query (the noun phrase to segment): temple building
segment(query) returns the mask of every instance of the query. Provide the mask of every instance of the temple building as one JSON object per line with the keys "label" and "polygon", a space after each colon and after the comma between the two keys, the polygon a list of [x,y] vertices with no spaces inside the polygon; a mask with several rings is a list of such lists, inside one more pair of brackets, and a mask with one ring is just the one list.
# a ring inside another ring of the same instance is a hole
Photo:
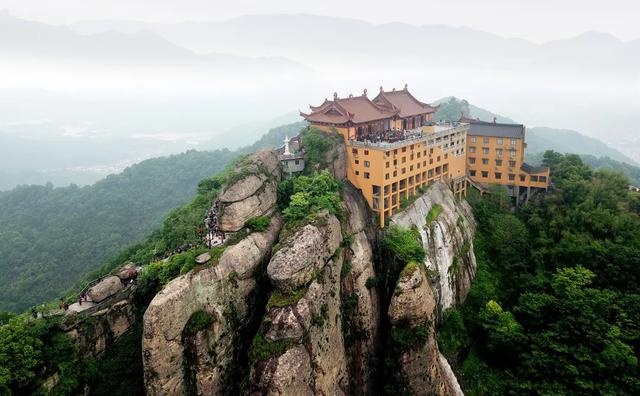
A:
{"label": "temple building", "polygon": [[341,98],[335,93],[332,100],[326,100],[320,106],[310,106],[312,112],[300,114],[314,127],[329,132],[334,130],[341,134],[346,145],[348,165],[347,173],[349,181],[360,190],[373,211],[379,218],[380,225],[384,227],[385,219],[400,209],[403,201],[416,194],[418,189],[438,180],[445,181],[457,195],[464,195],[467,187],[466,176],[466,141],[469,124],[461,122],[447,123],[436,123],[431,120],[437,108],[416,99],[405,86],[403,90],[384,91],[381,86],[377,96],[371,101],[367,96],[367,90],[361,95]]}
{"label": "temple building", "polygon": [[524,162],[525,142],[525,126],[520,124],[511,124],[492,122],[487,122],[463,117],[459,120],[469,125],[467,141],[467,170],[470,180],[481,190],[485,189],[492,184],[506,185],[511,196],[515,197],[517,205],[527,201],[534,193],[545,191],[549,188],[549,168],[544,166],[532,166]]}

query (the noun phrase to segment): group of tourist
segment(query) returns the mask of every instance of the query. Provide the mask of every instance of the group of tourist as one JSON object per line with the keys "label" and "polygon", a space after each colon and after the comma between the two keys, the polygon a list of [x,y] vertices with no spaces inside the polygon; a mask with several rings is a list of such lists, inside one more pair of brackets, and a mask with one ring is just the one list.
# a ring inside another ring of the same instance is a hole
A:
{"label": "group of tourist", "polygon": [[373,133],[361,134],[357,135],[357,140],[369,143],[394,142],[404,139],[406,136],[406,131],[398,130],[389,130],[391,131]]}
{"label": "group of tourist", "polygon": [[218,245],[223,243],[225,238],[224,233],[220,229],[218,223],[218,212],[220,208],[220,202],[217,198],[213,203],[211,207],[207,212],[204,221],[205,225],[207,229],[206,241],[207,247],[211,248]]}

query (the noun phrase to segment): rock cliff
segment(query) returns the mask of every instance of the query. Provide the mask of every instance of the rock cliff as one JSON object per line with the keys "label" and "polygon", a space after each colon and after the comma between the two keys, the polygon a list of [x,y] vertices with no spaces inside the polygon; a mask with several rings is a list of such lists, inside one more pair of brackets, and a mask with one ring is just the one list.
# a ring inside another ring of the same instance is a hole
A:
{"label": "rock cliff", "polygon": [[[219,196],[221,206],[220,225],[227,232],[242,231],[250,218],[266,215],[272,220],[265,231],[236,234],[244,236],[225,249],[217,264],[194,270],[171,281],[153,300],[145,312],[142,345],[146,388],[149,395],[218,394],[292,395],[316,395],[379,394],[387,375],[386,360],[395,360],[406,387],[414,394],[458,394],[454,376],[437,350],[436,325],[443,310],[462,301],[475,274],[475,261],[472,248],[475,223],[467,203],[457,201],[445,185],[433,185],[406,210],[395,215],[392,222],[407,227],[418,227],[427,257],[424,263],[413,263],[399,275],[392,295],[385,297],[379,285],[379,231],[372,223],[374,217],[360,192],[345,181],[341,191],[342,213],[339,217],[324,210],[301,222],[285,223],[277,207],[280,168],[273,152],[260,152],[241,161]],[[334,178],[343,180],[347,164],[340,144],[326,154]],[[389,345],[383,339],[397,331],[412,335],[412,341],[390,355]],[[441,206],[431,220],[428,215],[435,205]]]}
{"label": "rock cliff", "polygon": [[430,277],[438,303],[437,307],[440,314],[449,307],[459,305],[465,299],[475,275],[476,267],[476,261],[473,252],[473,241],[476,225],[471,208],[466,201],[456,199],[450,189],[444,183],[435,183],[428,187],[427,191],[405,210],[393,216],[391,222],[408,228],[415,227],[419,230],[426,253],[425,265],[433,276]]}

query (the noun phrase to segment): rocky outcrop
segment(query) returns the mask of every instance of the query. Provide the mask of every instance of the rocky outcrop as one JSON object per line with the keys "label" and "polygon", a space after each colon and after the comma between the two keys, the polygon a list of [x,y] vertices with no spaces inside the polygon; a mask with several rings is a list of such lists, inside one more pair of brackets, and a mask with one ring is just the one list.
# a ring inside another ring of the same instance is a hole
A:
{"label": "rocky outcrop", "polygon": [[293,290],[307,284],[326,263],[327,258],[335,252],[342,240],[339,221],[333,216],[329,216],[325,213],[318,221],[304,226],[289,239],[281,242],[282,246],[273,256],[267,268],[267,273],[274,287],[284,290]]}
{"label": "rocky outcrop", "polygon": [[255,217],[271,214],[277,201],[277,185],[280,178],[279,160],[273,151],[259,151],[238,163],[236,168],[229,177],[231,181],[218,197],[222,206],[219,222],[220,229],[225,232],[235,232],[241,229],[248,220]]}
{"label": "rocky outcrop", "polygon": [[[339,247],[342,237],[338,220],[325,212],[317,221],[304,227],[281,242],[283,246],[273,257],[268,266],[268,277],[275,288],[269,302],[270,307],[257,338],[261,343],[272,343],[270,349],[275,347],[274,342],[283,347],[281,351],[270,356],[260,356],[254,363],[251,374],[252,394],[310,394],[343,395],[348,386],[347,364],[344,347],[340,309],[340,274],[343,262]],[[320,245],[312,248],[310,241]],[[303,256],[298,259],[293,254]],[[289,265],[294,269],[285,269]]]}
{"label": "rocky outcrop", "polygon": [[[235,245],[227,247],[216,266],[190,272],[172,281],[153,299],[144,315],[144,328],[142,344],[146,392],[151,395],[179,395],[194,391],[200,394],[215,394],[228,393],[235,384],[230,384],[229,372],[234,368],[237,349],[244,345],[240,337],[243,328],[250,320],[254,312],[252,298],[257,290],[257,279],[263,264],[268,259],[273,245],[279,233],[282,222],[281,217],[273,215],[269,228],[263,232],[254,232]],[[185,342],[185,326],[196,312],[203,312],[211,318],[210,323]]]}
{"label": "rocky outcrop", "polygon": [[117,276],[110,276],[103,279],[98,283],[90,288],[87,293],[92,302],[98,303],[115,294],[119,292],[123,287],[121,279]]}
{"label": "rocky outcrop", "polygon": [[75,342],[81,355],[87,357],[98,357],[121,336],[130,330],[135,322],[135,317],[130,300],[124,299],[105,307],[99,311],[93,313],[87,317],[77,318],[69,318],[74,322],[69,326],[65,327],[66,332]]}
{"label": "rocky outcrop", "polygon": [[398,360],[403,383],[411,395],[453,395],[452,388],[443,372],[440,362],[435,330],[435,314],[436,302],[422,263],[409,263],[402,272],[398,281],[388,309],[388,314],[391,325],[391,331],[401,335],[406,339],[406,343],[394,350],[394,358]]}
{"label": "rocky outcrop", "polygon": [[376,243],[377,231],[372,221],[367,203],[359,192],[352,185],[346,185],[342,191],[343,207],[346,218],[345,231],[350,237],[351,243],[345,251],[345,259],[351,263],[350,270],[343,275],[341,299],[355,303],[354,309],[345,311],[345,326],[347,356],[350,375],[350,388],[352,394],[375,394],[374,376],[376,371],[374,366],[375,358],[379,353],[381,304],[377,286],[378,277],[375,268],[373,253]]}
{"label": "rocky outcrop", "polygon": [[[392,217],[393,223],[409,228],[414,226],[418,228],[426,254],[425,263],[430,272],[438,275],[432,280],[438,303],[438,310],[440,314],[449,307],[461,304],[465,299],[475,275],[476,269],[476,261],[473,251],[473,241],[476,225],[471,208],[466,201],[460,201],[456,199],[450,189],[442,183],[438,182],[430,186],[425,194],[420,197],[410,206]],[[435,206],[441,206],[441,213],[427,225],[427,217]]]}

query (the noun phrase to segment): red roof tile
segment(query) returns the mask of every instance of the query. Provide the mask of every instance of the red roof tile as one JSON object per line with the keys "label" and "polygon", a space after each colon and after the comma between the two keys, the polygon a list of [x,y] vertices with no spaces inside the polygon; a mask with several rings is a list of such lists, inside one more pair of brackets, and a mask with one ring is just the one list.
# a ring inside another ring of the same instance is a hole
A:
{"label": "red roof tile", "polygon": [[372,102],[390,109],[399,109],[399,116],[404,118],[423,114],[433,113],[438,109],[426,103],[418,101],[408,90],[406,86],[403,90],[381,91]]}
{"label": "red roof tile", "polygon": [[312,111],[310,114],[300,113],[306,120],[312,122],[320,122],[336,124],[343,124],[350,121],[356,124],[391,118],[397,114],[399,110],[386,108],[376,104],[364,96],[354,96],[346,98],[340,98],[334,97],[333,101],[326,100],[321,106],[310,106]]}

